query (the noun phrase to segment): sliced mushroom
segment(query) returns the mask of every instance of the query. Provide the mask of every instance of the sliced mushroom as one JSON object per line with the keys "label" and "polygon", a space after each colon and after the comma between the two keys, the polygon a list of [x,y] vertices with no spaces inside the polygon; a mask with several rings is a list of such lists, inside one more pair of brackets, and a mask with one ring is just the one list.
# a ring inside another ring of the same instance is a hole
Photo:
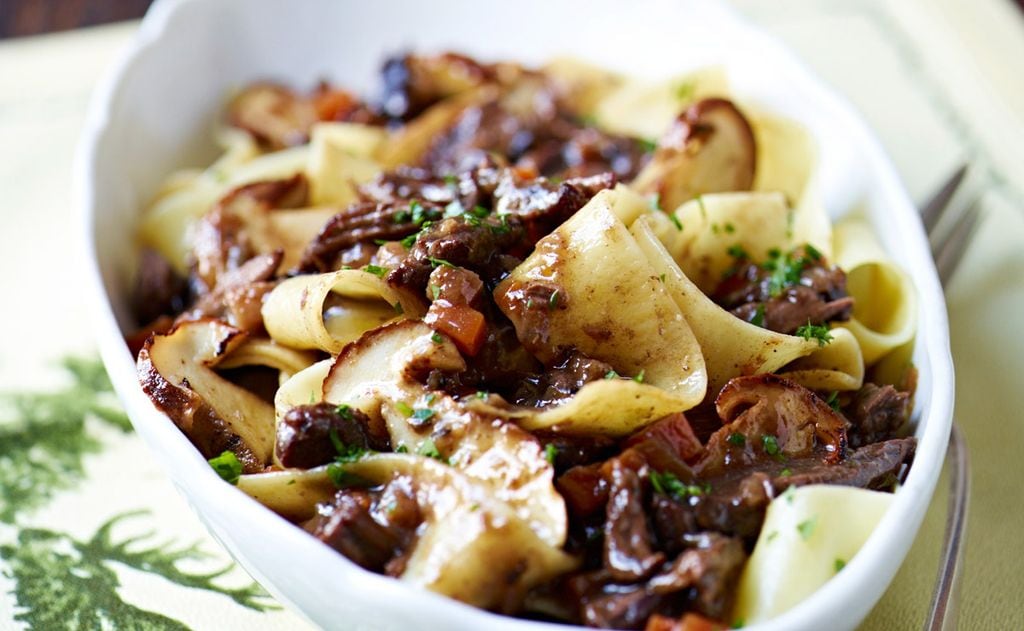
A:
{"label": "sliced mushroom", "polygon": [[157,407],[171,418],[208,459],[228,450],[234,452],[248,473],[262,471],[270,460],[274,437],[274,408],[256,395],[218,376],[213,368],[247,339],[244,333],[217,320],[204,319],[180,323],[165,335],[153,335],[140,352],[138,362],[138,371],[143,389]]}
{"label": "sliced mushroom", "polygon": [[553,486],[553,469],[537,439],[508,420],[506,415],[468,408],[442,392],[430,392],[421,382],[430,371],[455,372],[465,369],[465,364],[453,343],[444,338],[436,342],[431,328],[419,321],[406,320],[371,331],[342,351],[324,383],[324,399],[330,403],[351,405],[368,415],[370,423],[385,421],[394,447],[416,453],[435,450],[438,456],[470,477],[486,485],[493,496],[505,502],[543,540],[556,547],[565,542],[567,522],[564,502]]}
{"label": "sliced mushroom", "polygon": [[[287,179],[258,182],[241,186],[233,190],[220,200],[213,210],[206,214],[195,226],[193,254],[196,274],[210,291],[217,286],[220,276],[239,267],[255,255],[269,253],[279,248],[280,241],[270,234],[267,217],[270,210],[280,208],[296,208],[305,203],[308,195],[308,184],[304,176],[296,175]],[[311,238],[320,227],[316,226],[310,232]]]}
{"label": "sliced mushroom", "polygon": [[749,190],[753,184],[756,164],[756,146],[752,128],[745,117],[728,99],[709,98],[699,101],[684,111],[661,139],[653,157],[633,183],[634,187],[643,192],[657,194],[662,208],[670,212],[689,199],[708,193]]}
{"label": "sliced mushroom", "polygon": [[401,579],[476,606],[508,612],[516,610],[529,589],[575,568],[576,561],[560,549],[543,540],[509,505],[493,494],[492,487],[456,469],[427,458],[398,454],[381,454],[343,465],[345,471],[374,483],[385,483],[397,473],[412,476],[416,486],[416,498],[425,521],[425,527],[410,556]]}
{"label": "sliced mushroom", "polygon": [[716,398],[716,410],[725,425],[708,440],[706,455],[696,467],[704,474],[719,470],[731,464],[745,464],[764,457],[786,457],[807,456],[819,451],[824,451],[823,461],[828,464],[836,464],[845,458],[847,443],[847,422],[823,400],[809,390],[783,378],[770,373],[731,379]]}
{"label": "sliced mushroom", "polygon": [[255,83],[242,91],[229,105],[228,117],[231,124],[249,132],[262,143],[274,149],[304,144],[308,139],[309,130],[318,119],[318,113],[313,101],[301,97],[286,87],[270,83]]}

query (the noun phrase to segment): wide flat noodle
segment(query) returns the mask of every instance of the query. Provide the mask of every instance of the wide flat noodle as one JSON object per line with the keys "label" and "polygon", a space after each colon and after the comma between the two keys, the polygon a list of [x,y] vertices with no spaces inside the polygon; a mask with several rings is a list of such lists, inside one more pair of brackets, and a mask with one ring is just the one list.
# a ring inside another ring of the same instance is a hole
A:
{"label": "wide flat noodle", "polygon": [[748,192],[707,194],[683,204],[674,213],[683,230],[663,223],[653,226],[670,254],[687,276],[705,293],[712,293],[727,272],[736,262],[730,252],[731,247],[739,245],[756,261],[766,260],[771,249],[786,251],[809,242],[827,257],[831,251],[830,232],[827,240],[821,242],[822,235],[797,232],[797,211],[788,207],[782,193]]}
{"label": "wide flat noodle", "polygon": [[[631,209],[636,207],[636,197],[619,189],[600,193],[555,232],[538,242],[534,253],[515,269],[495,290],[496,297],[534,283],[548,284],[559,288],[555,306],[548,315],[548,341],[544,348],[530,349],[544,360],[551,360],[557,349],[573,347],[590,356],[611,364],[619,374],[630,376],[642,375],[643,385],[662,389],[667,396],[677,399],[674,411],[682,411],[698,404],[705,394],[707,378],[702,355],[693,332],[622,222],[616,215],[615,207],[621,202]],[[649,412],[623,419],[622,424],[637,428],[667,413],[659,406],[651,404]],[[616,406],[607,410],[610,416],[643,412],[643,405],[620,409]],[[515,313],[506,313],[516,326],[520,339],[526,339],[531,332],[518,329],[524,326]],[[660,401],[666,397],[653,397],[651,401]]]}
{"label": "wide flat noodle", "polygon": [[808,597],[840,571],[842,566],[851,560],[864,544],[894,499],[893,494],[843,486],[812,485],[788,490],[770,504],[757,543],[741,577],[731,618],[750,624],[768,620],[788,610]]}
{"label": "wide flat noodle", "polygon": [[650,139],[660,138],[680,113],[697,100],[714,96],[729,97],[729,88],[727,78],[723,67],[709,66],[669,80],[655,83],[628,79],[619,87],[611,91],[597,103],[594,113],[599,127],[610,132]]}
{"label": "wide flat noodle", "polygon": [[853,314],[849,321],[841,324],[856,337],[860,345],[866,365],[870,366],[895,349],[911,342],[916,334],[917,301],[913,282],[903,270],[884,255],[883,251],[867,224],[856,220],[848,220],[837,225],[835,232],[836,263],[847,273],[847,291],[855,300]]}
{"label": "wide flat noodle", "polygon": [[358,199],[356,185],[372,180],[381,171],[381,167],[374,157],[380,149],[387,136],[383,128],[351,123],[332,123],[317,123],[312,127],[309,160],[307,171],[310,183],[310,196],[314,206],[330,205],[344,208]]}
{"label": "wide flat noodle", "polygon": [[809,389],[829,391],[852,391],[860,388],[864,381],[865,367],[862,353],[857,340],[846,328],[831,328],[832,341],[805,357],[795,360],[778,371],[779,374]]}
{"label": "wide flat noodle", "polygon": [[734,377],[775,371],[795,359],[813,353],[818,347],[816,342],[767,330],[739,319],[710,300],[680,269],[656,235],[653,227],[658,220],[658,216],[653,214],[642,217],[633,223],[631,232],[641,252],[674,301],[689,324],[702,350],[708,377],[708,393],[713,397],[728,380]]}
{"label": "wide flat noodle", "polygon": [[327,473],[327,466],[322,466],[310,470],[292,469],[262,473],[243,475],[238,479],[238,488],[281,516],[296,522],[308,520],[316,515],[316,504],[331,501],[337,490]]}
{"label": "wide flat noodle", "polygon": [[145,245],[154,249],[170,262],[177,272],[183,275],[188,273],[188,259],[192,243],[191,229],[195,222],[212,208],[214,204],[231,190],[239,186],[259,181],[287,178],[304,171],[308,158],[309,147],[304,146],[261,155],[253,140],[246,133],[235,132],[225,135],[226,153],[216,162],[200,174],[171,187],[165,187],[144,214],[140,226],[140,239]]}
{"label": "wide flat noodle", "polygon": [[[367,331],[404,314],[414,317],[422,315],[423,309],[419,303],[393,290],[381,277],[366,271],[352,269],[322,274],[297,276],[283,281],[266,297],[262,310],[264,323],[271,337],[281,344],[302,349],[318,349],[336,354],[346,345]],[[325,312],[325,303],[332,292],[338,297],[338,303]]]}
{"label": "wide flat noodle", "polygon": [[599,103],[612,92],[621,87],[625,79],[620,75],[572,57],[556,57],[545,64],[540,70],[556,87],[563,103],[577,116],[586,117],[592,116]]}
{"label": "wide flat noodle", "polygon": [[272,340],[257,338],[249,338],[240,346],[227,355],[219,364],[219,368],[233,368],[245,366],[263,366],[276,369],[281,372],[282,381],[291,377],[311,365],[316,359],[316,355],[308,352],[299,351],[276,343]]}

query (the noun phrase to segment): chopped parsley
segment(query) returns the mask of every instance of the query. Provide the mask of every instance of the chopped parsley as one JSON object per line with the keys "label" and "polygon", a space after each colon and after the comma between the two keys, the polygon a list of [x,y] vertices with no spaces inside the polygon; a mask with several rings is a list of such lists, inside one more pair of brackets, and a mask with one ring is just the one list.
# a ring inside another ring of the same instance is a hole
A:
{"label": "chopped parsley", "polygon": [[408,447],[404,444],[399,444],[395,450],[394,451],[395,453],[404,454],[408,453]]}
{"label": "chopped parsley", "polygon": [[329,432],[329,436],[332,444],[337,452],[336,462],[340,463],[356,461],[362,457],[367,453],[367,449],[353,444],[345,444],[340,438],[336,430],[332,428]]}
{"label": "chopped parsley", "polygon": [[394,218],[394,223],[400,224],[409,222],[411,219],[411,214],[408,210],[403,210],[395,213]]}
{"label": "chopped parsley", "polygon": [[768,534],[766,538],[766,542],[770,543],[773,540],[779,535],[778,531],[772,531],[772,532]]}
{"label": "chopped parsley", "polygon": [[349,421],[353,420],[353,414],[351,406],[347,404],[339,404],[335,409],[336,414],[344,420]]}
{"label": "chopped parsley", "polygon": [[737,259],[750,259],[749,255],[745,249],[739,244],[735,244],[730,246],[727,251],[730,256]]}
{"label": "chopped parsley", "polygon": [[407,236],[400,240],[401,245],[407,249],[410,249],[415,243],[418,237],[418,233],[414,233]]}
{"label": "chopped parsley", "polygon": [[409,405],[402,401],[395,402],[396,409],[406,418],[410,417],[413,413],[413,409]]}
{"label": "chopped parsley", "polygon": [[765,307],[764,303],[759,303],[752,318],[750,322],[756,326],[764,328],[765,324]]}
{"label": "chopped parsley", "polygon": [[794,500],[795,494],[795,486],[790,486],[783,492],[784,493],[780,496],[786,499],[787,503],[792,504]]}
{"label": "chopped parsley", "polygon": [[418,450],[418,454],[422,456],[439,460],[443,459],[435,444],[431,438],[427,438]]}
{"label": "chopped parsley", "polygon": [[703,219],[706,220],[707,218],[707,211],[702,196],[699,195],[695,198],[698,205]]}
{"label": "chopped parsley", "polygon": [[691,80],[682,81],[676,88],[675,91],[676,98],[682,101],[687,101],[693,98],[696,90],[696,84]]}
{"label": "chopped parsley", "polygon": [[413,200],[410,204],[409,209],[411,213],[411,219],[414,224],[420,225],[427,220],[431,218],[429,212],[418,200]]}
{"label": "chopped parsley", "polygon": [[377,265],[369,264],[364,267],[363,270],[376,276],[382,277],[389,271],[385,268]]}
{"label": "chopped parsley", "polygon": [[404,313],[404,309],[400,302],[395,302],[392,306],[395,312],[400,315]]}
{"label": "chopped parsley", "polygon": [[559,296],[560,292],[556,289],[551,295],[548,302],[548,309],[553,310],[557,308],[559,300]]}
{"label": "chopped parsley", "polygon": [[678,231],[683,231],[683,225],[679,218],[673,213],[666,212],[666,214],[670,220],[674,225]]}
{"label": "chopped parsley", "polygon": [[744,434],[737,432],[733,432],[728,435],[726,439],[729,444],[737,446],[744,446],[746,442],[746,439]]}
{"label": "chopped parsley", "polygon": [[429,421],[435,414],[434,410],[427,408],[420,408],[413,411],[412,418],[421,423]]}
{"label": "chopped parsley", "polygon": [[661,273],[659,276],[659,278],[660,282],[664,283],[666,278],[666,274],[665,273]]}
{"label": "chopped parsley", "polygon": [[803,338],[806,340],[817,339],[819,347],[824,347],[833,340],[832,336],[827,325],[812,325],[808,319],[808,324],[800,326],[795,332],[795,335]]}
{"label": "chopped parsley", "polygon": [[812,516],[811,518],[799,523],[796,527],[802,539],[806,542],[811,537],[816,527],[817,521],[817,516]]}
{"label": "chopped parsley", "polygon": [[557,456],[559,451],[557,447],[553,443],[549,443],[545,446],[544,453],[544,457],[550,464],[554,465]]}
{"label": "chopped parsley", "polygon": [[724,231],[728,234],[732,234],[735,233],[735,226],[730,222],[726,222],[723,227]]}
{"label": "chopped parsley", "polygon": [[788,467],[783,469],[779,472],[780,477],[785,477],[791,475],[792,471]]}
{"label": "chopped parsley", "polygon": [[445,184],[449,186],[455,186],[458,182],[458,177],[454,174],[450,173],[443,176],[443,180]]}
{"label": "chopped parsley", "polygon": [[769,280],[769,294],[773,297],[779,296],[785,288],[798,284],[802,273],[811,260],[806,257],[796,255],[796,249],[784,255],[776,248],[769,251],[769,259],[760,266],[771,273]]}
{"label": "chopped parsley", "polygon": [[663,212],[673,224],[676,228],[678,232],[683,230],[683,225],[679,219],[674,213],[662,208],[660,202],[660,194],[654,193],[650,199],[650,206],[652,210]]}
{"label": "chopped parsley", "polygon": [[638,138],[637,141],[643,151],[648,153],[654,151],[657,147],[657,142],[653,140],[649,139],[642,138]]}
{"label": "chopped parsley", "polygon": [[608,380],[613,379],[619,378],[620,375],[614,370],[610,370],[605,374],[604,379]]}
{"label": "chopped parsley", "polygon": [[840,411],[840,406],[838,398],[838,391],[832,391],[827,398],[825,402],[835,411]]}
{"label": "chopped parsley", "polygon": [[433,268],[441,266],[452,268],[456,268],[457,266],[443,259],[432,257],[427,257]]}
{"label": "chopped parsley", "polygon": [[650,198],[650,209],[658,211],[663,211],[660,204],[660,193],[654,193]]}
{"label": "chopped parsley", "polygon": [[689,496],[699,496],[704,494],[710,492],[710,486],[687,485],[682,482],[672,472],[660,472],[651,470],[649,477],[652,486],[657,493],[679,499],[683,499]]}
{"label": "chopped parsley", "polygon": [[237,485],[238,481],[243,470],[243,466],[233,452],[226,450],[216,457],[209,460],[209,464],[222,479],[233,485]]}
{"label": "chopped parsley", "polygon": [[822,255],[820,251],[815,248],[814,246],[807,242],[804,247],[806,253],[812,261],[817,261],[822,259]]}
{"label": "chopped parsley", "polygon": [[432,342],[436,344],[440,344],[444,342],[443,338],[440,333],[439,333],[435,331],[435,332],[431,334],[431,338]]}
{"label": "chopped parsley", "polygon": [[764,435],[762,438],[762,444],[765,452],[769,455],[774,456],[780,454],[780,447],[776,437],[772,435]]}
{"label": "chopped parsley", "polygon": [[347,472],[339,462],[335,462],[328,465],[326,472],[329,478],[336,487],[344,487],[352,485],[358,481],[357,477]]}
{"label": "chopped parsley", "polygon": [[846,565],[846,561],[840,558],[836,558],[834,561],[834,567],[836,574],[844,569]]}
{"label": "chopped parsley", "polygon": [[633,381],[637,382],[638,383],[643,383],[644,381],[645,373],[645,369],[641,369],[641,370],[637,375],[633,377]]}
{"label": "chopped parsley", "polygon": [[433,300],[437,300],[440,296],[441,290],[440,286],[433,284],[428,285],[433,298]]}
{"label": "chopped parsley", "polygon": [[477,391],[475,395],[476,397],[477,398],[482,400],[486,399],[489,395],[490,394],[486,391]]}

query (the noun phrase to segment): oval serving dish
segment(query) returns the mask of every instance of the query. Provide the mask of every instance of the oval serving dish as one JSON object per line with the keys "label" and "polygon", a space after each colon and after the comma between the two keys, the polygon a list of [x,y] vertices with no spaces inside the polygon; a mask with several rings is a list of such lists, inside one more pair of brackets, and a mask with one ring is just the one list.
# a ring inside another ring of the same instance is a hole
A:
{"label": "oval serving dish", "polygon": [[825,202],[833,220],[854,209],[863,210],[890,256],[912,275],[919,295],[919,332],[913,361],[921,372],[913,420],[919,446],[909,476],[871,537],[842,573],[788,613],[750,629],[853,629],[882,595],[908,551],[929,503],[942,464],[951,423],[953,379],[944,302],[922,227],[890,161],[862,120],[785,49],[716,3],[643,0],[627,4],[616,0],[467,4],[454,0],[426,3],[385,0],[369,3],[304,0],[284,4],[274,0],[160,0],[151,9],[132,44],[95,92],[75,167],[75,202],[83,224],[95,332],[107,370],[138,432],[214,536],[271,593],[320,626],[331,628],[557,629],[565,626],[514,619],[489,613],[363,570],[221,480],[176,426],[155,409],[138,384],[135,363],[122,338],[133,325],[128,309],[137,217],[165,174],[179,167],[208,163],[215,153],[209,133],[229,91],[257,79],[274,78],[302,88],[322,78],[365,91],[385,54],[399,50],[458,50],[487,59],[512,59],[535,64],[557,55],[569,55],[633,75],[658,79],[710,64],[724,65],[736,95],[804,124],[819,142],[819,175]]}

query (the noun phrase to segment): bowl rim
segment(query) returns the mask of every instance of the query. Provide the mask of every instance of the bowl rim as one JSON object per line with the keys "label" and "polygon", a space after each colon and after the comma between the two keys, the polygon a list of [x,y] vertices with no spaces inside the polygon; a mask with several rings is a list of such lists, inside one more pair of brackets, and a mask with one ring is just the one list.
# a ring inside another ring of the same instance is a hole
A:
{"label": "bowl rim", "polygon": [[[146,50],[158,45],[186,8],[198,4],[200,0],[158,0],[147,14],[133,40],[103,76],[93,93],[74,162],[72,192],[82,236],[78,254],[84,271],[89,313],[101,356],[113,384],[134,425],[177,488],[212,533],[227,548],[235,559],[277,598],[308,619],[309,615],[235,544],[223,515],[231,515],[230,523],[261,523],[261,529],[297,558],[313,559],[327,571],[345,579],[344,588],[354,596],[380,602],[403,602],[407,611],[431,612],[435,619],[463,628],[566,629],[565,625],[524,620],[491,613],[359,568],[219,478],[185,436],[156,409],[138,385],[134,359],[128,353],[111,306],[98,256],[96,220],[101,215],[96,203],[98,154],[116,125],[112,113],[130,68]],[[931,381],[927,411],[915,461],[888,511],[846,569],[789,611],[748,629],[810,629],[848,609],[850,593],[871,594],[870,601],[854,623],[859,622],[879,599],[909,551],[939,477],[952,421],[953,371],[944,298],[918,215],[892,164],[875,135],[851,105],[825,85],[792,52],[731,9],[700,2],[700,10],[710,13],[729,36],[749,38],[827,112],[827,117],[847,127],[876,195],[893,206],[894,228],[901,234],[919,299],[918,344],[922,344]],[[201,506],[220,507],[220,516],[202,512]],[[878,568],[885,568],[885,580],[880,582]]]}

